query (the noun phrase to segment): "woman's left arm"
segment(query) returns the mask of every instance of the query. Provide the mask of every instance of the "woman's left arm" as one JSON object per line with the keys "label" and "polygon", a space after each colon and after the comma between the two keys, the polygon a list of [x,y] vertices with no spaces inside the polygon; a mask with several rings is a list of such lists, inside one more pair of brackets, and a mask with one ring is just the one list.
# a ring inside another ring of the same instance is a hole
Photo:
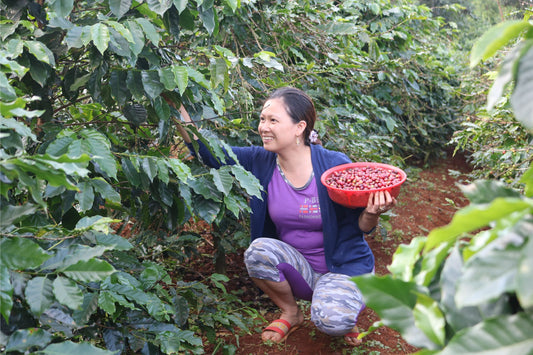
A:
{"label": "woman's left arm", "polygon": [[380,215],[394,207],[397,203],[396,199],[392,197],[388,191],[378,191],[380,192],[370,194],[369,199],[367,206],[359,216],[359,228],[364,232],[370,232],[377,226]]}

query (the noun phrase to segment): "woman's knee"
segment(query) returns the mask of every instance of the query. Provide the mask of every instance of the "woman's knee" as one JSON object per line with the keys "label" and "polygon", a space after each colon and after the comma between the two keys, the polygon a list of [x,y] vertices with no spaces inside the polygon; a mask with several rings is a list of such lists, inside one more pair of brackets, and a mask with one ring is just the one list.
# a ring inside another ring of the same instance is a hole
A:
{"label": "woman's knee", "polygon": [[361,293],[355,284],[347,276],[336,274],[325,274],[318,282],[313,297],[311,309],[311,318],[319,330],[330,335],[343,335],[351,331],[356,324],[358,315],[364,307]]}
{"label": "woman's knee", "polygon": [[320,331],[331,336],[341,336],[350,332],[356,324],[357,320],[357,315],[352,310],[348,309],[348,313],[344,313],[342,309],[331,304],[326,304],[323,303],[319,304],[312,304],[311,309],[311,320]]}
{"label": "woman's knee", "polygon": [[271,246],[273,239],[271,238],[257,238],[252,241],[244,253],[244,262],[247,264],[255,262],[258,258],[263,259],[265,258],[261,257],[270,253]]}
{"label": "woman's knee", "polygon": [[274,245],[277,240],[270,238],[256,238],[244,252],[244,262],[250,276],[256,278],[276,281],[280,281],[279,272],[276,266],[280,263],[278,256],[276,254]]}

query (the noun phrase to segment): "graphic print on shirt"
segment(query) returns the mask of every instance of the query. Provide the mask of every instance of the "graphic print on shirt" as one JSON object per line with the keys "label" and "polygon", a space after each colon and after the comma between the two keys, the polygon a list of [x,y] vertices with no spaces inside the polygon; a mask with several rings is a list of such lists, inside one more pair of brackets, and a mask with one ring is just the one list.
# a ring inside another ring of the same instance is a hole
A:
{"label": "graphic print on shirt", "polygon": [[318,198],[319,197],[315,196],[310,198],[308,197],[305,198],[302,204],[300,204],[299,212],[299,216],[297,216],[301,219],[306,219],[321,218],[320,212],[320,208]]}

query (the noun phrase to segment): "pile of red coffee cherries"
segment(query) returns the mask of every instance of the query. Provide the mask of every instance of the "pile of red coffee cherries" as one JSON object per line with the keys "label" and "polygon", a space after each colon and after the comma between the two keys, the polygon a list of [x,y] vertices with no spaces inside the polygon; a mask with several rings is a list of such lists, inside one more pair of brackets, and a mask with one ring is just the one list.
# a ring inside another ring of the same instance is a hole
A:
{"label": "pile of red coffee cherries", "polygon": [[327,184],[332,187],[344,190],[358,190],[360,191],[386,188],[398,184],[401,180],[401,174],[398,172],[393,170],[370,166],[368,167],[360,167],[350,168],[332,173],[326,180]]}

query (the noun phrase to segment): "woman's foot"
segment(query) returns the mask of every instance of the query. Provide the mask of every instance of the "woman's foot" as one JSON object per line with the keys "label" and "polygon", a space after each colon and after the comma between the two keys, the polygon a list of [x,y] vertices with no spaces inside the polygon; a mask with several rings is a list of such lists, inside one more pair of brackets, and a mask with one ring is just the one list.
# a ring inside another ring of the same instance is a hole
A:
{"label": "woman's foot", "polygon": [[283,312],[278,320],[273,321],[262,333],[262,341],[271,341],[275,343],[279,343],[283,341],[287,338],[289,334],[298,328],[304,321],[304,317],[299,308],[296,313],[291,314],[287,312]]}
{"label": "woman's foot", "polygon": [[344,340],[345,338],[346,343],[352,346],[357,346],[361,344],[363,340],[359,339],[358,340],[359,331],[357,326],[355,326],[350,333],[344,335]]}

